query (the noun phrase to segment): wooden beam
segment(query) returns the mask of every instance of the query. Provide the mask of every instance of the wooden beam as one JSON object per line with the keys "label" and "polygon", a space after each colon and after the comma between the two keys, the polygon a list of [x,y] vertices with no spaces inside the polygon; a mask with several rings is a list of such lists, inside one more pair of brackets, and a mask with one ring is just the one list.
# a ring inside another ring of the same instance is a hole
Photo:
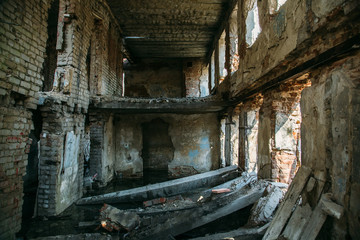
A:
{"label": "wooden beam", "polygon": [[176,195],[186,192],[190,190],[205,186],[209,187],[218,185],[224,181],[222,177],[223,175],[233,171],[237,171],[237,166],[232,166],[204,173],[160,183],[154,184],[149,185],[128,190],[120,191],[101,195],[84,198],[80,199],[77,203],[78,205],[91,204],[116,203],[120,202],[139,201],[169,196]]}
{"label": "wooden beam", "polygon": [[208,203],[204,203],[202,207],[177,213],[175,217],[167,216],[164,223],[164,217],[160,218],[158,223],[156,219],[152,219],[153,223],[152,226],[144,230],[139,229],[132,237],[135,239],[167,239],[168,236],[176,236],[208,223],[246,207],[257,201],[262,195],[265,189],[265,184],[258,182],[257,184],[245,187],[237,191],[226,194]]}
{"label": "wooden beam", "polygon": [[277,211],[272,221],[263,238],[263,239],[272,240],[277,239],[280,235],[284,227],[292,212],[293,208],[309,177],[312,170],[305,166],[301,166],[297,173],[288,190],[283,201]]}

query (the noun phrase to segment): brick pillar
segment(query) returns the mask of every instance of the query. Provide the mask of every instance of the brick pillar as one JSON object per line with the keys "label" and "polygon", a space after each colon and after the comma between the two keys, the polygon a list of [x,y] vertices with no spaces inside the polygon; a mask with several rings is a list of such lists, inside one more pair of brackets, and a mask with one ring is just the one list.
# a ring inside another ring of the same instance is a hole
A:
{"label": "brick pillar", "polygon": [[98,180],[100,185],[104,186],[110,181],[111,181],[114,176],[115,150],[115,142],[114,138],[115,132],[113,128],[113,116],[110,114],[93,113],[95,112],[89,114],[90,118],[90,158],[89,162],[90,168],[90,175],[93,176],[97,174],[96,180]]}
{"label": "brick pillar", "polygon": [[274,181],[290,183],[301,163],[299,151],[300,149],[300,125],[301,121],[300,102],[301,91],[307,86],[309,86],[306,80],[297,82],[291,82],[282,85],[277,89],[271,90],[264,93],[264,103],[260,110],[259,138],[259,175],[263,178],[268,178]]}
{"label": "brick pillar", "polygon": [[75,108],[70,106],[62,105],[49,101],[41,108],[43,120],[43,129],[40,138],[40,167],[38,197],[38,214],[44,216],[51,216],[59,214],[82,196],[83,178],[84,162],[83,151],[85,115]]}

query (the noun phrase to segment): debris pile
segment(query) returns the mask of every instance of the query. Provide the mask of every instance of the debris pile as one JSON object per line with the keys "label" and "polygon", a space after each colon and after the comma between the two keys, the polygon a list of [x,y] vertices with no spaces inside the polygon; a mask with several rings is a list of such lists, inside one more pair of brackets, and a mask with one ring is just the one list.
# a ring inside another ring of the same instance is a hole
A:
{"label": "debris pile", "polygon": [[119,231],[123,229],[129,232],[135,229],[140,226],[140,218],[136,213],[127,211],[123,211],[116,208],[107,204],[104,204],[104,205],[100,211],[100,214],[101,226],[107,230],[111,232],[114,230]]}
{"label": "debris pile", "polygon": [[[252,212],[246,229],[239,229],[232,234],[261,236],[265,231],[268,225],[263,225],[270,221],[276,208],[283,196],[283,186],[263,180],[258,180],[256,174],[243,173],[239,178],[236,166],[226,169],[218,170],[208,173],[159,184],[150,185],[140,188],[128,190],[82,199],[79,204],[96,204],[101,202],[105,205],[100,210],[101,227],[108,231],[125,234],[126,239],[166,239],[170,239],[245,208],[254,204]],[[123,210],[107,204],[134,200],[142,202],[143,207]]]}
{"label": "debris pile", "polygon": [[274,218],[262,239],[277,239],[282,238],[296,240],[312,240],[316,238],[325,221],[328,216],[339,219],[343,216],[343,207],[335,203],[332,199],[332,193],[326,193],[328,187],[326,184],[326,173],[322,171],[312,171],[309,167],[302,166],[296,175],[284,199],[274,217]]}

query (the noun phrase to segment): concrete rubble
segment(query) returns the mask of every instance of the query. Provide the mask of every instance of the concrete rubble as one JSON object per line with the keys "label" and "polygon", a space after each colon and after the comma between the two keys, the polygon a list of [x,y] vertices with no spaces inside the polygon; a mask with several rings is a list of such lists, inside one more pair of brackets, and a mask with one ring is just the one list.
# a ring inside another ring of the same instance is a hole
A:
{"label": "concrete rubble", "polygon": [[118,209],[112,206],[106,204],[105,203],[103,207],[100,211],[100,218],[102,227],[111,232],[112,230],[120,231],[120,229],[124,229],[129,232],[136,228],[140,225],[140,218],[136,213],[124,211]]}
{"label": "concrete rubble", "polygon": [[253,207],[249,219],[248,225],[255,226],[257,226],[262,225],[271,221],[277,207],[283,198],[285,194],[283,190],[278,187],[271,184],[266,188],[266,189],[263,196],[258,201]]}

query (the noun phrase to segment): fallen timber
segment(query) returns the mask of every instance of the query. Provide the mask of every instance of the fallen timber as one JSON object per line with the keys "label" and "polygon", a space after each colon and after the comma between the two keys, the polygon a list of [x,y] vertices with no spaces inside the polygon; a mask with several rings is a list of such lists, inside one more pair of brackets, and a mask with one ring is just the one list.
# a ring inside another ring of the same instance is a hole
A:
{"label": "fallen timber", "polygon": [[240,228],[232,231],[221,233],[214,234],[203,237],[193,238],[189,239],[192,240],[213,240],[226,239],[230,239],[236,237],[236,238],[240,238],[243,240],[250,239],[248,240],[253,240],[259,238],[261,239],[261,237],[265,232],[268,227],[269,227],[270,223],[268,223],[260,227],[252,228]]}
{"label": "fallen timber", "polygon": [[256,202],[262,195],[266,187],[270,183],[263,181],[256,181],[232,192],[218,195],[210,201],[202,202],[198,202],[198,207],[193,209],[174,212],[167,212],[158,216],[153,216],[149,224],[144,226],[129,234],[128,239],[168,239],[169,236],[176,236],[208,223],[246,207]]}
{"label": "fallen timber", "polygon": [[204,187],[212,187],[223,183],[235,177],[232,173],[237,171],[237,166],[231,166],[208,172],[169,181],[145,186],[127,190],[110,193],[96,196],[88,197],[80,199],[77,203],[78,205],[93,204],[114,203],[134,201],[142,201],[150,199],[176,195],[187,192],[194,189]]}
{"label": "fallen timber", "polygon": [[[162,206],[156,207],[158,206],[152,206],[152,208],[140,209],[132,209],[126,210],[134,212],[140,216],[151,216],[159,214],[163,214],[167,212],[174,212],[179,211],[188,210],[201,207],[202,205],[197,203],[202,202],[211,201],[211,198],[215,198],[214,193],[212,193],[212,190],[227,188],[231,191],[235,191],[240,189],[244,187],[250,183],[253,183],[257,181],[257,174],[251,174],[244,172],[241,177],[236,178],[220,185],[198,192],[190,194],[186,197],[190,202],[184,206],[180,207],[169,203],[169,207],[166,203]],[[184,202],[184,200],[180,200],[177,202]]]}

